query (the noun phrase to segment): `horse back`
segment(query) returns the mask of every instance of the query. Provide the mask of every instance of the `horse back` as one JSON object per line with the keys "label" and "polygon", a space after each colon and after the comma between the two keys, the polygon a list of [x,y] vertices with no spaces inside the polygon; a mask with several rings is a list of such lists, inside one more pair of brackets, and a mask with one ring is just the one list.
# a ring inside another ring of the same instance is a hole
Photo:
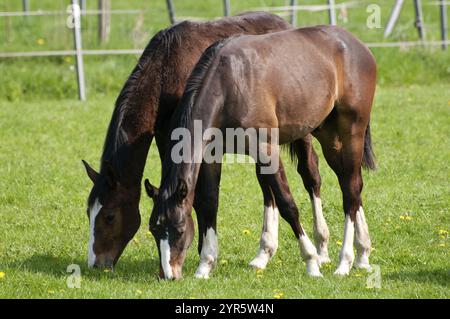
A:
{"label": "horse back", "polygon": [[[339,102],[348,106],[359,107],[359,100],[373,96],[375,77],[375,61],[369,50],[358,40],[342,28],[329,26],[317,26],[254,36],[242,36],[231,40],[222,49],[217,59],[221,71],[215,73],[221,77],[222,86],[228,99],[224,108],[228,121],[227,125],[244,127],[257,125],[264,127],[295,128],[296,132],[289,131],[287,134],[301,137],[310,132],[319,125]],[[246,123],[246,119],[251,119],[251,123]]]}

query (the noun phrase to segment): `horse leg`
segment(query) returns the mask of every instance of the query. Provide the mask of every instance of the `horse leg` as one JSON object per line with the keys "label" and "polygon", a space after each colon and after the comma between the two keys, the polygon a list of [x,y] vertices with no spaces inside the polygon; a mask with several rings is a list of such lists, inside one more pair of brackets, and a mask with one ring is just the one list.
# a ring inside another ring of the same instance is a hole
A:
{"label": "horse leg", "polygon": [[[299,212],[289,188],[283,166],[279,165],[278,169],[273,173],[266,173],[261,171],[261,178],[264,184],[269,186],[275,200],[275,203],[279,210],[281,215],[290,225],[295,235],[299,242],[302,259],[305,261],[308,275],[319,277],[323,275],[320,272],[320,263],[316,248],[309,239],[299,221]],[[279,159],[279,154],[278,145],[260,144],[259,148],[269,149],[273,159],[274,154]],[[259,169],[261,169],[264,165],[259,161],[257,163]]]}
{"label": "horse leg", "polygon": [[201,166],[197,183],[194,204],[194,208],[197,214],[199,233],[198,250],[200,257],[200,262],[195,274],[195,278],[209,278],[209,274],[217,262],[218,254],[218,245],[216,224],[218,207],[219,193],[219,187],[221,175],[221,163],[213,163],[209,164],[203,163]]}
{"label": "horse leg", "polygon": [[304,186],[310,197],[313,215],[313,233],[316,246],[321,264],[331,262],[328,253],[329,230],[325,219],[323,215],[322,206],[320,195],[321,179],[318,167],[318,157],[312,145],[312,136],[308,134],[307,136],[292,143],[293,149],[298,159],[297,171],[302,178]]}
{"label": "horse leg", "polygon": [[[257,256],[248,264],[255,269],[265,269],[268,262],[275,253],[278,247],[278,228],[279,224],[278,215],[279,212],[269,185],[265,184],[264,180],[257,165],[256,168],[256,175],[262,191],[264,203],[263,224],[262,232],[260,240],[260,248]],[[281,158],[278,165],[282,166]]]}
{"label": "horse leg", "polygon": [[362,206],[361,193],[363,185],[361,170],[364,142],[364,135],[367,125],[364,121],[355,122],[353,114],[347,114],[351,116],[339,115],[335,113],[325,124],[316,135],[322,145],[324,155],[328,163],[337,175],[343,195],[343,204],[345,216],[344,238],[340,255],[340,260],[339,265],[335,273],[337,275],[347,275],[352,267],[354,260],[354,255],[353,248],[355,231],[356,229],[356,237],[355,244],[358,256],[356,266],[360,266],[364,268],[370,268],[368,258],[370,253],[371,245],[367,227]]}

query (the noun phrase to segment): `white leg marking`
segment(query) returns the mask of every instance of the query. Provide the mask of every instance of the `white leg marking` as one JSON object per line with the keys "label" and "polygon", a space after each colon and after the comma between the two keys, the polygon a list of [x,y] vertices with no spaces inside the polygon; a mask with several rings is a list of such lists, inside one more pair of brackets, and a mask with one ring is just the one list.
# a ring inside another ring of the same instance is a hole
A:
{"label": "white leg marking", "polygon": [[96,256],[94,251],[95,233],[95,224],[96,218],[102,207],[102,206],[97,198],[94,202],[94,203],[90,209],[90,232],[88,248],[88,267],[90,268],[94,266],[96,260]]}
{"label": "white leg marking", "polygon": [[344,233],[344,237],[342,247],[340,254],[340,260],[339,265],[337,269],[334,274],[337,275],[348,275],[353,263],[354,259],[353,243],[354,241],[354,222],[351,220],[350,215],[346,215],[345,222]]}
{"label": "white leg marking", "polygon": [[369,235],[368,226],[365,217],[364,211],[362,207],[360,207],[356,215],[355,228],[355,245],[357,253],[356,258],[355,267],[370,270],[371,268],[369,261],[369,258],[371,250],[371,241]]}
{"label": "white leg marking", "polygon": [[170,251],[169,238],[167,233],[167,238],[165,239],[161,239],[160,242],[161,262],[161,266],[162,266],[165,277],[165,279],[172,279],[173,277],[172,267],[170,265]]}
{"label": "white leg marking", "polygon": [[323,215],[321,199],[314,194],[311,201],[313,212],[313,224],[314,238],[321,265],[322,264],[331,262],[328,253],[329,230]]}
{"label": "white leg marking", "polygon": [[257,255],[249,264],[252,267],[256,269],[265,269],[269,260],[275,253],[278,247],[278,236],[279,216],[279,212],[277,207],[269,206],[270,207],[264,206],[264,213],[263,230],[261,235],[260,244],[260,249]]}
{"label": "white leg marking", "polygon": [[317,277],[322,277],[320,270],[320,266],[319,257],[316,248],[312,243],[306,234],[307,233],[303,233],[305,234],[300,236],[299,241],[300,249],[302,258],[306,264],[307,272],[310,276]]}
{"label": "white leg marking", "polygon": [[195,273],[195,277],[198,278],[208,279],[210,271],[212,270],[217,260],[218,254],[218,247],[217,236],[213,228],[208,228],[206,232],[203,236],[203,240],[201,253],[200,258],[200,263]]}

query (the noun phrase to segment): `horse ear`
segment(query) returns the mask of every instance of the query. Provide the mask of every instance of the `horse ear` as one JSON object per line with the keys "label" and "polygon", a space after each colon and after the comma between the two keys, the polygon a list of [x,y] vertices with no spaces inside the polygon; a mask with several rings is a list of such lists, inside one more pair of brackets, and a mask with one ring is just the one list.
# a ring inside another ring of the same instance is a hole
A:
{"label": "horse ear", "polygon": [[108,184],[111,189],[113,189],[117,186],[118,180],[117,173],[115,169],[112,164],[108,161],[104,161],[105,172],[104,175]]}
{"label": "horse ear", "polygon": [[159,194],[159,189],[156,187],[150,184],[149,180],[147,179],[145,179],[144,184],[146,191],[149,197],[155,200],[156,198]]}
{"label": "horse ear", "polygon": [[99,176],[99,172],[98,174],[86,161],[82,160],[82,164],[83,163],[86,170],[86,172],[88,176],[94,184],[95,184]]}
{"label": "horse ear", "polygon": [[177,190],[176,188],[175,197],[177,202],[180,203],[185,199],[188,193],[188,188],[187,184],[185,180],[180,178],[178,181]]}

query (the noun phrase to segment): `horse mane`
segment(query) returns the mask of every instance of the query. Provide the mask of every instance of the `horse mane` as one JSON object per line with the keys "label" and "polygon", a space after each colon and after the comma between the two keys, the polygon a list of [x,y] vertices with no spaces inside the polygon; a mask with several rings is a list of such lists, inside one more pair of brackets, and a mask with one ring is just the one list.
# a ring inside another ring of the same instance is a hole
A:
{"label": "horse mane", "polygon": [[[197,63],[190,75],[188,80],[176,114],[172,120],[172,128],[179,127],[188,128],[191,118],[192,110],[196,102],[198,96],[202,88],[209,70],[221,48],[235,36],[217,41],[206,49]],[[162,188],[165,190],[164,195],[166,199],[172,196],[175,192],[178,185],[178,180],[181,163],[173,163],[171,159],[168,158],[164,161],[170,164],[166,169],[167,174]],[[168,152],[169,155],[172,152]]]}
{"label": "horse mane", "polygon": [[123,122],[126,112],[133,106],[130,100],[137,92],[142,81],[149,75],[145,70],[149,64],[157,54],[165,54],[160,50],[166,50],[166,54],[170,54],[171,45],[175,42],[181,44],[181,35],[176,25],[160,31],[152,38],[140,57],[137,64],[126,81],[115,103],[115,107],[113,113],[108,129],[103,149],[101,160],[101,172],[105,162],[110,163],[121,173],[128,153],[127,148],[129,139],[127,133],[123,127]]}
{"label": "horse mane", "polygon": [[227,39],[220,40],[214,43],[206,49],[197,63],[188,79],[183,95],[180,102],[181,113],[180,122],[180,126],[186,128],[189,122],[191,117],[192,109],[196,101],[196,99],[202,87],[209,68],[215,59],[218,52],[230,39],[230,38],[225,38]]}

